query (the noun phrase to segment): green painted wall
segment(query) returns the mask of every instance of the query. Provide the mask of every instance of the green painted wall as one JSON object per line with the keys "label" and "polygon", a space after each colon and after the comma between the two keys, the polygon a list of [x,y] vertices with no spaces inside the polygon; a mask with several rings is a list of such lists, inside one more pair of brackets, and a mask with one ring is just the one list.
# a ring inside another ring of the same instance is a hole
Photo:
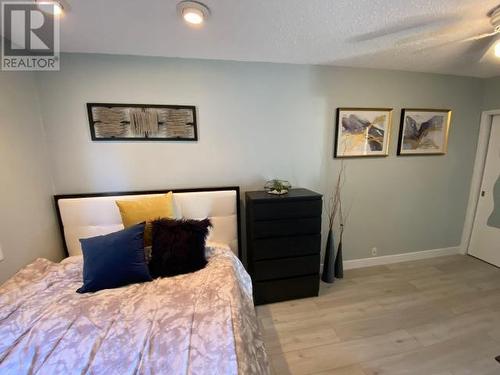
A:
{"label": "green painted wall", "polygon": [[500,77],[492,77],[494,78],[485,79],[484,84],[483,109],[488,110],[500,109]]}
{"label": "green painted wall", "polygon": [[[459,245],[467,201],[483,99],[483,81],[479,79],[441,75],[333,67],[100,55],[67,54],[62,57],[62,72],[38,74],[38,87],[53,172],[55,190],[59,193],[174,187],[189,187],[234,184],[242,186],[243,190],[261,188],[266,179],[277,177],[290,180],[293,185],[310,188],[328,195],[340,163],[333,159],[335,108],[345,106],[394,107],[390,155],[385,158],[347,160],[347,181],[345,187],[345,206],[351,209],[345,237],[345,259],[370,257],[372,247],[378,247],[378,255],[384,255],[455,246]],[[200,140],[196,143],[97,143],[90,141],[85,102],[194,104],[198,107]],[[450,108],[453,112],[448,154],[444,156],[396,157],[400,110],[404,107],[423,108]]]}
{"label": "green painted wall", "polygon": [[62,254],[54,209],[52,202],[53,188],[51,178],[51,171],[40,116],[38,97],[33,73],[0,72],[0,177],[0,244],[5,257],[0,263],[0,284],[24,266],[39,257],[60,261]]}

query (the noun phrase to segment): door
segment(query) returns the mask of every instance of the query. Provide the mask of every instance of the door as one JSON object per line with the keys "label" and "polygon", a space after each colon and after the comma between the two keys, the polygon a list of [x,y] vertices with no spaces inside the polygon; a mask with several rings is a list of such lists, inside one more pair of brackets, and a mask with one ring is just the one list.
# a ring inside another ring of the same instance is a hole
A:
{"label": "door", "polygon": [[493,117],[481,188],[481,192],[478,202],[472,235],[469,247],[469,254],[500,267],[500,115]]}

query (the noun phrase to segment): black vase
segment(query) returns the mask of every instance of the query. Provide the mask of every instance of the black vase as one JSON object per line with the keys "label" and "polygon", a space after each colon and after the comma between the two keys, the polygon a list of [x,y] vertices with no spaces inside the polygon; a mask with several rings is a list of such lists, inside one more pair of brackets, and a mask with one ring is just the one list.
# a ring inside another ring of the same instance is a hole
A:
{"label": "black vase", "polygon": [[321,280],[327,283],[332,283],[335,281],[334,264],[335,259],[334,239],[333,232],[331,229],[328,233],[328,235],[325,252],[324,262],[322,275]]}
{"label": "black vase", "polygon": [[334,272],[336,277],[340,279],[344,278],[343,277],[343,266],[342,245],[342,236],[343,232],[342,230],[340,236],[340,240],[339,242],[336,256],[334,264]]}

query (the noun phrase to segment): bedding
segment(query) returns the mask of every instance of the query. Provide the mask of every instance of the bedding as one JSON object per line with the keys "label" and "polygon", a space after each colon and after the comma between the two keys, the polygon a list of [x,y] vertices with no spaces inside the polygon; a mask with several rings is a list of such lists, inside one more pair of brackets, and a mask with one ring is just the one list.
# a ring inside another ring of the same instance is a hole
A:
{"label": "bedding", "polygon": [[228,248],[207,243],[207,266],[197,272],[114,289],[103,290],[92,294],[79,294],[74,292],[82,283],[82,256],[73,256],[57,264],[41,258],[24,268],[0,287],[0,374],[121,374],[269,374],[269,368],[252,301],[251,280],[239,261]]}

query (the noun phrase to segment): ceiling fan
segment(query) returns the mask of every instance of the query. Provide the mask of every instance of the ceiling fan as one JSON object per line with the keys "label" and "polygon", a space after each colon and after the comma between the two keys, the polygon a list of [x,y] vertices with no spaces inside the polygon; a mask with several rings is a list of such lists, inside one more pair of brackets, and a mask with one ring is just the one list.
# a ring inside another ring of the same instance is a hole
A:
{"label": "ceiling fan", "polygon": [[[415,53],[421,53],[454,43],[469,43],[470,49],[474,56],[480,56],[480,61],[482,61],[487,57],[492,46],[496,43],[495,48],[497,53],[497,57],[500,57],[500,34],[500,14],[500,5],[497,5],[486,14],[492,29],[488,32],[456,39],[457,34],[463,35],[463,30],[472,23],[483,22],[485,16],[477,17],[466,14],[466,19],[461,18],[457,19],[456,16],[450,16],[437,18],[430,16],[424,16],[408,18],[403,23],[387,27],[379,30],[356,36],[351,38],[351,42],[364,42],[396,34],[411,33],[412,35],[401,38],[395,42],[396,47],[410,48]],[[418,30],[417,35],[412,31]]]}
{"label": "ceiling fan", "polygon": [[[476,42],[481,41],[480,44],[473,45],[474,50],[480,49],[480,56],[479,61],[481,62],[487,57],[492,46],[495,45],[495,55],[500,58],[500,30],[500,4],[487,13],[492,30],[489,32],[483,33],[460,39],[447,40],[443,41],[443,37],[454,34],[459,28],[463,30],[463,25],[456,26],[451,28],[443,29],[435,31],[424,36],[420,35],[410,37],[402,39],[396,42],[396,46],[411,46],[416,54],[454,43],[459,43]],[[441,42],[437,44],[432,43],[437,40]]]}
{"label": "ceiling fan", "polygon": [[493,28],[493,32],[485,33],[481,34],[470,37],[463,40],[464,42],[469,41],[473,41],[478,40],[496,35],[500,33],[500,5],[498,5],[498,6],[492,9],[487,15],[490,19],[490,23]]}

